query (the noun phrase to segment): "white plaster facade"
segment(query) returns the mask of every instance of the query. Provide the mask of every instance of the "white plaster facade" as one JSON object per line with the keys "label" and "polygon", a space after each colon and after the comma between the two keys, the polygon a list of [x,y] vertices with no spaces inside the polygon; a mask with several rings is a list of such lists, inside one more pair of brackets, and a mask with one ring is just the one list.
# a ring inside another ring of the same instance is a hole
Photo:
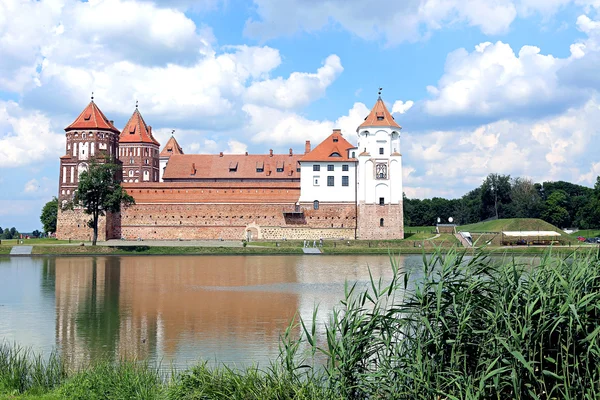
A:
{"label": "white plaster facade", "polygon": [[[356,161],[343,161],[301,162],[301,189],[300,202],[356,202]],[[330,185],[332,180],[334,185]]]}
{"label": "white plaster facade", "polygon": [[402,167],[400,149],[400,129],[393,127],[370,127],[366,126],[358,128],[358,202],[366,204],[387,204],[399,204],[402,200]]}

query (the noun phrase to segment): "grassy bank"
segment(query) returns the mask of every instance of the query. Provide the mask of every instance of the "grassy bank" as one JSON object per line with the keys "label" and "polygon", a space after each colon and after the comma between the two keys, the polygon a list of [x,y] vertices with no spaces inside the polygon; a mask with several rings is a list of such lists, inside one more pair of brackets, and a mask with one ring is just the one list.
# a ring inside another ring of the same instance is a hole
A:
{"label": "grassy bank", "polygon": [[[53,356],[46,363],[13,346],[0,346],[0,392],[7,398],[94,399],[361,399],[369,398],[434,399],[598,399],[600,391],[600,261],[595,251],[574,253],[567,257],[545,253],[534,266],[520,263],[509,256],[499,263],[481,252],[465,259],[465,252],[451,251],[447,254],[436,253],[423,260],[423,278],[413,285],[392,259],[392,277],[389,281],[372,280],[369,288],[360,292],[353,283],[346,286],[345,295],[323,330],[315,330],[316,319],[295,321],[282,336],[280,357],[265,369],[232,370],[226,367],[211,368],[202,364],[167,378],[147,364],[128,362],[113,364],[101,363],[79,371],[65,371],[58,357]],[[291,332],[303,332],[299,337],[292,336]]]}

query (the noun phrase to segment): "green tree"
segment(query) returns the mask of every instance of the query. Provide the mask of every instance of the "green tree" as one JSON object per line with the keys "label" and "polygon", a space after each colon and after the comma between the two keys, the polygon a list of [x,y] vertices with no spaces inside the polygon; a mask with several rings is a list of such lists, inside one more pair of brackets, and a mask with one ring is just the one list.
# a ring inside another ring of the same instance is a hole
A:
{"label": "green tree", "polygon": [[93,229],[93,236],[92,245],[96,245],[98,234],[98,227],[99,217],[106,215],[107,212],[119,212],[122,205],[127,206],[135,203],[134,199],[123,190],[120,184],[119,176],[122,176],[121,167],[108,159],[105,163],[99,163],[92,161],[89,166],[89,170],[83,171],[79,177],[79,184],[73,200],[72,205],[76,207],[82,207],[85,213],[91,216],[88,222],[88,226]]}
{"label": "green tree", "polygon": [[40,231],[36,229],[36,231],[35,229],[32,233],[32,237],[36,238],[40,237],[41,233]]}
{"label": "green tree", "polygon": [[481,187],[482,213],[482,220],[494,216],[497,220],[500,216],[503,205],[510,203],[511,186],[510,181],[510,175],[502,175],[494,173],[490,173],[486,178]]}
{"label": "green tree", "polygon": [[41,213],[40,220],[43,225],[44,232],[48,233],[52,233],[56,232],[57,217],[58,211],[58,200],[55,196],[51,201],[47,202],[43,208]]}
{"label": "green tree", "polygon": [[561,228],[566,227],[570,221],[570,217],[566,208],[568,204],[568,194],[562,190],[555,190],[547,199],[541,217],[546,221]]}
{"label": "green tree", "polygon": [[537,189],[533,181],[527,178],[517,177],[512,180],[510,196],[511,200],[510,212],[510,216],[516,218],[538,218],[542,204],[541,198]]}

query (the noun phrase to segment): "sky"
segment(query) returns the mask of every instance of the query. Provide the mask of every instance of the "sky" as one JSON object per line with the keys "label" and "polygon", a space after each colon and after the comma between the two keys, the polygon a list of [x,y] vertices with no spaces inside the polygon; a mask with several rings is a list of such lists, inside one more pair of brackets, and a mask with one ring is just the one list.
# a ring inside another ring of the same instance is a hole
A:
{"label": "sky", "polygon": [[600,117],[600,0],[119,0],[0,0],[0,227],[17,227],[21,232],[41,229],[40,210],[58,191],[59,157],[65,153],[65,129],[89,103],[92,92],[99,108],[122,129],[139,101],[139,109],[160,143],[165,144],[172,130],[186,153],[255,153],[303,151],[305,139],[317,144],[338,127],[349,141],[356,144],[356,129],[376,101],[378,89],[402,130],[400,151],[403,156],[404,191],[409,198],[458,197],[479,185],[489,172],[528,177],[537,182],[562,179],[591,187],[600,173],[599,137]]}

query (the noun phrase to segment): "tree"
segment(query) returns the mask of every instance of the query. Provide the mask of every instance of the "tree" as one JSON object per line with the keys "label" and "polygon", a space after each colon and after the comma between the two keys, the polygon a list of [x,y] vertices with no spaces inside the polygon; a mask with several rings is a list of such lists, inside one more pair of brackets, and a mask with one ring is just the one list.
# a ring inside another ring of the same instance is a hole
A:
{"label": "tree", "polygon": [[122,204],[127,206],[135,203],[134,199],[123,190],[119,181],[119,177],[122,176],[121,167],[108,159],[105,163],[99,163],[92,161],[89,166],[89,170],[84,171],[80,174],[78,187],[73,200],[72,205],[76,207],[82,207],[85,213],[92,216],[88,222],[88,226],[93,229],[93,236],[92,245],[96,245],[98,234],[98,227],[99,217],[106,215],[107,212],[119,212]]}
{"label": "tree", "polygon": [[55,196],[51,201],[47,202],[43,208],[41,213],[40,220],[42,223],[44,232],[48,233],[52,233],[56,232],[56,226],[58,210],[58,200]]}
{"label": "tree", "polygon": [[[511,187],[510,182],[510,175],[502,175],[491,173],[486,178],[481,187],[482,191],[481,196],[483,210],[482,220],[494,215],[497,220],[500,214],[499,212],[503,204],[508,204],[510,200]],[[489,210],[492,210],[491,216]]]}
{"label": "tree", "polygon": [[32,233],[32,237],[36,238],[40,237],[41,233],[40,231],[36,229],[36,231],[35,229]]}
{"label": "tree", "polygon": [[570,221],[569,213],[566,208],[568,201],[568,194],[562,190],[555,190],[548,198],[545,203],[544,210],[541,216],[544,220],[560,228],[566,227]]}
{"label": "tree", "polygon": [[511,198],[511,217],[520,218],[537,218],[539,215],[542,202],[538,190],[531,179],[518,177],[512,180],[510,196]]}

